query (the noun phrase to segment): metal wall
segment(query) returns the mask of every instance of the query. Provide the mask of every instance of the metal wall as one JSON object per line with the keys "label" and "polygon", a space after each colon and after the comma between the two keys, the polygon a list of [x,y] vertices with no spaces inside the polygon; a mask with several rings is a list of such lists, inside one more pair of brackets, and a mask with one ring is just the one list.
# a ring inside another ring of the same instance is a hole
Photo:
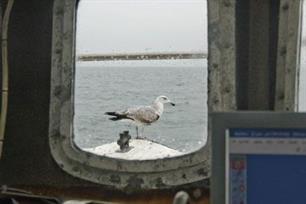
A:
{"label": "metal wall", "polygon": [[63,183],[78,184],[76,180],[60,171],[55,164],[50,154],[48,140],[50,80],[51,56],[52,11],[53,1],[49,0],[42,1],[38,0],[26,0],[28,1],[16,0],[11,15],[9,30],[8,48],[9,52],[9,100],[7,124],[5,140],[3,148],[3,157],[0,161],[0,183],[9,185],[14,184],[47,184],[54,187],[59,185],[59,178]]}
{"label": "metal wall", "polygon": [[236,39],[237,53],[236,58],[237,62],[236,80],[237,86],[237,110],[256,110],[297,111],[298,85],[299,61],[300,49],[301,13],[301,6],[303,1],[299,0],[236,0]]}
{"label": "metal wall", "polygon": [[279,0],[265,0],[253,1],[237,0],[236,6],[237,14],[236,22],[237,28],[236,36],[237,50],[237,102],[238,110],[274,110],[275,79],[276,75],[276,60],[278,36]]}

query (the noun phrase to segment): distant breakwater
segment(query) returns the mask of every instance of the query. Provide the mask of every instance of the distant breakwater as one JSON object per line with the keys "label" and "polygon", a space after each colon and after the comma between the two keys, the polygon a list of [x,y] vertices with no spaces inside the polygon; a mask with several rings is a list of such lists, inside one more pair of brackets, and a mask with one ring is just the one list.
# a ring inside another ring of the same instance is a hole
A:
{"label": "distant breakwater", "polygon": [[90,54],[78,55],[77,58],[78,61],[107,61],[126,60],[161,60],[182,59],[206,59],[207,57],[207,53],[202,53],[196,52],[194,53],[144,53],[124,54]]}

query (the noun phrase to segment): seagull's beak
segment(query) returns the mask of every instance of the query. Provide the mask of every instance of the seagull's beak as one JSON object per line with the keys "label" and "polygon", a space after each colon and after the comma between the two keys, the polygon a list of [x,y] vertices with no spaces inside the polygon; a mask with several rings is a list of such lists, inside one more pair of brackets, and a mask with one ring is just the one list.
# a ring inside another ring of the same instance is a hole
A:
{"label": "seagull's beak", "polygon": [[170,102],[171,105],[174,106],[175,106],[175,103]]}

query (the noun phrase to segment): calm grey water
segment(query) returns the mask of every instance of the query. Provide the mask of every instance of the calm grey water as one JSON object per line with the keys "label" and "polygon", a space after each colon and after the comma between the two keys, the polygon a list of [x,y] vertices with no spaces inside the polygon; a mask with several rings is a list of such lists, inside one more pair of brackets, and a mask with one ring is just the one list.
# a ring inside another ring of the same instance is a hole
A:
{"label": "calm grey water", "polygon": [[76,144],[82,148],[93,147],[112,142],[117,141],[119,133],[125,130],[129,130],[132,136],[136,137],[135,127],[127,123],[110,121],[104,112],[109,111],[123,110],[128,107],[140,105],[150,105],[156,97],[160,95],[167,95],[172,101],[176,103],[175,107],[165,105],[165,110],[158,122],[150,126],[145,127],[144,136],[152,140],[163,144],[172,148],[187,152],[198,149],[205,144],[206,138],[206,122],[207,118],[206,103],[207,97],[206,90],[206,60],[189,61],[174,60],[175,63],[155,62],[156,63],[144,62],[135,62],[135,66],[132,64],[119,64],[119,65],[101,62],[91,63],[79,63],[76,67],[74,131]]}

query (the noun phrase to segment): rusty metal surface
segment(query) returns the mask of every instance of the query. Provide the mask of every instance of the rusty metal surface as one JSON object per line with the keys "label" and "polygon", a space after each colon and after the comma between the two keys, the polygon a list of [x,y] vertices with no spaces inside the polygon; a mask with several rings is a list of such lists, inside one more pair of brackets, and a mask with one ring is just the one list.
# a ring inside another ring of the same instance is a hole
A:
{"label": "rusty metal surface", "polygon": [[98,188],[84,188],[80,187],[64,188],[35,187],[27,186],[17,186],[20,188],[30,191],[35,194],[40,195],[52,197],[59,198],[63,200],[91,200],[113,202],[117,203],[136,204],[150,203],[151,204],[171,204],[173,201],[175,195],[178,191],[183,190],[189,194],[191,203],[194,204],[204,204],[209,203],[209,190],[206,188],[202,188],[196,187],[192,188],[188,187],[188,188],[162,190],[158,190],[142,191],[135,193],[108,191],[104,189]]}

